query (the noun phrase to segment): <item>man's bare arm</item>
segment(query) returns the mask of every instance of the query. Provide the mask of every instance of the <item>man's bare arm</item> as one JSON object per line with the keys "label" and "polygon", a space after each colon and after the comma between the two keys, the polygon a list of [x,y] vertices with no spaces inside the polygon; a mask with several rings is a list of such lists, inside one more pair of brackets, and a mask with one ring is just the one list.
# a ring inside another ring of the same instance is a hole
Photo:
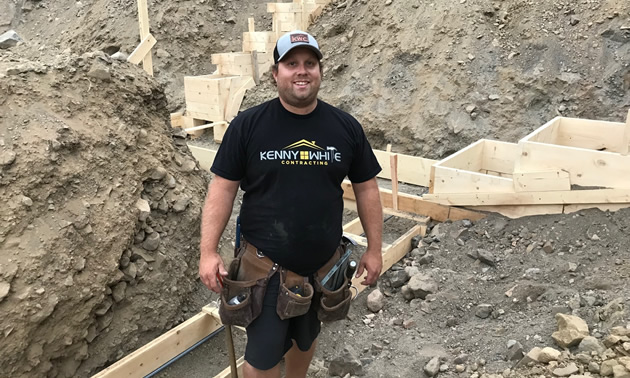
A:
{"label": "man's bare arm", "polygon": [[223,276],[227,275],[223,262],[217,250],[220,238],[226,226],[231,214],[233,205],[238,189],[240,182],[228,180],[219,176],[215,176],[210,183],[202,214],[199,274],[202,282],[210,289],[216,292],[220,292],[220,287],[217,282],[216,277],[217,273]]}
{"label": "man's bare arm", "polygon": [[383,216],[379,190],[376,177],[365,182],[352,184],[355,195],[359,217],[368,241],[368,246],[365,253],[362,257],[357,270],[357,278],[363,274],[363,270],[366,269],[368,274],[362,285],[370,285],[374,283],[380,275],[382,268],[382,232]]}

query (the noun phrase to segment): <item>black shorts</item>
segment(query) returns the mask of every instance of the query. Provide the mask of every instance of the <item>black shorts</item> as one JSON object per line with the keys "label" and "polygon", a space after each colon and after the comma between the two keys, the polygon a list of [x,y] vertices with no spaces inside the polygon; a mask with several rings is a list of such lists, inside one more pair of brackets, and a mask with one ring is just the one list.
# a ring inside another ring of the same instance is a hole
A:
{"label": "black shorts", "polygon": [[280,319],[276,311],[276,305],[279,288],[279,274],[275,273],[270,279],[263,302],[263,307],[261,313],[246,329],[248,339],[244,359],[255,368],[261,370],[269,370],[278,364],[286,353],[292,347],[294,339],[300,351],[308,351],[320,332],[321,325],[313,305],[306,314],[285,320]]}

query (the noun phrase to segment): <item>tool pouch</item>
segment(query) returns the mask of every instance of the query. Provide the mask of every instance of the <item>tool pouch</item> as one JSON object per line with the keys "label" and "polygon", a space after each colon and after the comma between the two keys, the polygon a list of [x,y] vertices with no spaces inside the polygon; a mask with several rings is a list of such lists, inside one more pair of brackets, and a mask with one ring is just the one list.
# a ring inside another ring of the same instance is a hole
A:
{"label": "tool pouch", "polygon": [[345,278],[342,286],[334,291],[328,290],[321,285],[321,281],[335,264],[341,257],[345,251],[346,247],[343,243],[337,250],[329,262],[316,273],[314,283],[316,293],[314,298],[319,320],[323,322],[330,322],[344,319],[347,315],[349,311],[352,297],[348,278]]}
{"label": "tool pouch", "polygon": [[314,292],[313,287],[305,278],[283,268],[280,268],[280,282],[276,310],[279,317],[283,320],[303,315],[307,313],[310,307]]}
{"label": "tool pouch", "polygon": [[227,277],[223,279],[223,288],[221,292],[221,299],[219,309],[219,314],[223,324],[246,327],[259,316],[262,310],[263,300],[269,279],[277,271],[277,265],[272,263],[269,259],[259,259],[256,255],[256,248],[248,244],[244,244],[239,250],[236,258],[230,263]]}

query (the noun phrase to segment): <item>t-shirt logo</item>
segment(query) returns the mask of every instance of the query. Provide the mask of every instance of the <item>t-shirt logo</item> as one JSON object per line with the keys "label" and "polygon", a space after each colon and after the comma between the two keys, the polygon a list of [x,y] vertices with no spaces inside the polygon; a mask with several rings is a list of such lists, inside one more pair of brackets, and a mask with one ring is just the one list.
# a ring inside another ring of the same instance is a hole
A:
{"label": "t-shirt logo", "polygon": [[260,161],[279,161],[283,165],[307,165],[312,166],[316,165],[325,166],[337,162],[341,162],[341,154],[336,147],[330,146],[323,148],[317,145],[315,141],[309,141],[302,139],[286,146],[280,150],[272,150],[260,152]]}
{"label": "t-shirt logo", "polygon": [[301,34],[292,34],[290,35],[290,39],[291,43],[298,43],[302,42],[305,43],[309,43],[309,40],[308,35],[299,33]]}

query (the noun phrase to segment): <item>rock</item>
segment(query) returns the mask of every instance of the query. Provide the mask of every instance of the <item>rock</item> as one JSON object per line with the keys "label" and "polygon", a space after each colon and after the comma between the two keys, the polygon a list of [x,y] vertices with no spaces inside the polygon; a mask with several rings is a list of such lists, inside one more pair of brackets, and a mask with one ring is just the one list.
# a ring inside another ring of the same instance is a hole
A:
{"label": "rock", "polygon": [[175,213],[179,213],[185,211],[187,207],[191,200],[190,198],[186,197],[185,198],[181,198],[177,199],[173,205],[173,210]]}
{"label": "rock", "polygon": [[523,367],[528,366],[529,363],[534,362],[538,362],[538,360],[541,350],[541,348],[537,347],[533,347],[523,358],[522,360],[517,363],[515,367]]}
{"label": "rock", "polygon": [[171,54],[166,51],[167,50],[161,49],[157,49],[156,54],[156,56],[162,59],[166,59],[172,56],[171,55]]}
{"label": "rock", "polygon": [[142,250],[142,249],[136,247],[132,247],[132,252],[130,257],[132,262],[133,261],[135,262],[141,259],[147,262],[147,263],[154,262],[155,258]]}
{"label": "rock", "polygon": [[484,319],[488,318],[491,314],[493,310],[493,306],[490,304],[481,304],[476,307],[475,314],[475,316],[480,317],[478,318]]}
{"label": "rock", "polygon": [[376,289],[375,289],[368,295],[367,300],[367,306],[369,310],[375,313],[379,311],[383,308],[384,304],[384,297],[380,290]]}
{"label": "rock", "polygon": [[559,347],[566,348],[577,345],[584,338],[589,335],[588,326],[584,320],[576,316],[557,313],[555,317],[558,323],[558,330],[552,334],[552,338]]}
{"label": "rock", "polygon": [[418,267],[414,266],[406,266],[404,269],[404,270],[407,274],[407,276],[408,278],[420,273],[420,271]]}
{"label": "rock", "polygon": [[409,276],[407,273],[406,269],[404,270],[392,271],[389,277],[391,286],[394,288],[397,288],[402,286],[406,283],[409,278]]}
{"label": "rock", "polygon": [[402,294],[404,299],[410,301],[408,300],[413,300],[415,297],[413,292],[409,287],[408,285],[404,285],[401,289],[401,294]]}
{"label": "rock", "polygon": [[24,196],[22,196],[21,202],[24,206],[29,207],[31,207],[33,205],[33,201],[30,197]]}
{"label": "rock", "polygon": [[614,366],[620,365],[617,361],[613,359],[609,359],[609,360],[604,361],[601,363],[600,370],[600,375],[603,376],[610,376],[614,374],[613,370]]}
{"label": "rock", "polygon": [[135,279],[137,276],[137,267],[135,263],[129,263],[129,265],[121,271],[124,273],[126,279],[130,281]]}
{"label": "rock", "polygon": [[488,97],[488,99],[492,101],[496,101],[496,100],[500,99],[500,96],[497,94],[490,94]]}
{"label": "rock", "polygon": [[407,285],[413,294],[415,298],[425,299],[428,294],[433,294],[437,292],[438,288],[438,284],[429,276],[421,273],[413,276],[409,281]]}
{"label": "rock", "polygon": [[481,262],[490,266],[495,266],[495,259],[492,253],[486,250],[482,249],[478,249],[477,253],[477,257]]}
{"label": "rock", "polygon": [[544,363],[548,363],[552,361],[558,361],[561,355],[561,352],[553,348],[549,347],[544,347],[540,352],[538,356],[538,361]]}
{"label": "rock", "polygon": [[587,336],[578,344],[578,350],[582,352],[595,352],[599,354],[603,353],[606,349],[598,340],[598,339],[592,336]]}
{"label": "rock", "polygon": [[588,363],[588,371],[595,374],[599,374],[600,372],[600,368],[599,364],[593,361],[592,361]]}
{"label": "rock", "polygon": [[147,217],[150,215],[151,209],[149,202],[146,200],[141,198],[136,201],[136,208],[141,211],[140,212],[138,216],[138,221],[142,222],[146,221]]}
{"label": "rock", "polygon": [[111,55],[111,57],[113,60],[122,61],[127,61],[128,57],[128,55],[120,51],[117,52]]}
{"label": "rock", "polygon": [[523,348],[522,344],[517,341],[515,341],[512,345],[508,346],[508,350],[506,355],[506,359],[509,361],[518,361],[522,359],[524,355]]}
{"label": "rock", "polygon": [[159,233],[155,232],[153,232],[146,237],[142,244],[142,246],[145,250],[152,251],[156,250],[159,246],[160,242],[160,237]]}
{"label": "rock", "polygon": [[434,260],[434,255],[428,253],[418,259],[418,264],[421,265],[426,265],[432,263]]}
{"label": "rock", "polygon": [[386,6],[388,6],[392,4],[393,0],[386,0],[385,3]]}
{"label": "rock", "polygon": [[116,284],[112,290],[112,296],[115,302],[117,303],[121,301],[125,298],[125,293],[127,286],[127,282],[123,281],[122,281],[117,284]]}
{"label": "rock", "polygon": [[14,162],[16,158],[16,154],[14,151],[10,150],[4,150],[0,151],[0,167],[8,166],[14,163]]}
{"label": "rock", "polygon": [[348,374],[352,375],[361,376],[364,374],[362,365],[360,360],[357,358],[357,354],[351,346],[346,346],[338,357],[334,358],[330,363],[328,370],[328,374],[332,376],[338,376],[342,377]]}
{"label": "rock", "polygon": [[457,365],[461,365],[465,364],[468,360],[469,359],[469,355],[467,354],[459,354],[453,361],[453,363]]}
{"label": "rock", "polygon": [[164,167],[159,166],[159,167],[154,168],[149,177],[151,179],[156,181],[160,180],[166,176],[168,172],[167,171]]}
{"label": "rock", "polygon": [[553,370],[553,374],[556,376],[563,377],[567,377],[576,373],[580,371],[579,370],[575,363],[571,362],[566,367],[560,368]]}
{"label": "rock", "polygon": [[468,104],[470,105],[467,105],[465,109],[467,113],[471,113],[475,111],[478,108],[474,105],[472,104]]}
{"label": "rock", "polygon": [[416,324],[415,320],[411,319],[406,319],[408,320],[404,320],[402,324],[402,327],[406,329],[409,329],[416,326]]}
{"label": "rock", "polygon": [[17,43],[22,41],[22,40],[17,33],[13,30],[10,30],[0,35],[0,49],[8,49],[16,45],[17,45]]}
{"label": "rock", "polygon": [[225,23],[236,24],[236,17],[232,16],[230,17],[229,17],[224,21]]}
{"label": "rock", "polygon": [[418,248],[418,246],[421,240],[422,240],[422,236],[418,235],[417,235],[413,237],[411,241],[411,248],[413,249]]}
{"label": "rock", "polygon": [[437,375],[439,371],[440,363],[439,357],[435,357],[431,358],[428,363],[424,366],[424,373],[429,377],[433,377]]}
{"label": "rock", "polygon": [[0,281],[0,301],[2,301],[9,293],[11,286],[9,282]]}
{"label": "rock", "polygon": [[100,306],[96,308],[95,313],[98,316],[102,316],[106,314],[111,307],[113,303],[111,299],[108,296],[101,304]]}
{"label": "rock", "polygon": [[91,70],[87,73],[87,76],[90,77],[104,81],[109,82],[112,78],[108,68],[103,66],[98,65],[94,65]]}
{"label": "rock", "polygon": [[548,253],[552,253],[554,250],[552,243],[550,241],[546,241],[542,247],[544,252]]}
{"label": "rock", "polygon": [[623,366],[621,365],[615,365],[617,366],[613,366],[612,371],[613,369],[613,374],[614,378],[630,378],[630,371]]}

